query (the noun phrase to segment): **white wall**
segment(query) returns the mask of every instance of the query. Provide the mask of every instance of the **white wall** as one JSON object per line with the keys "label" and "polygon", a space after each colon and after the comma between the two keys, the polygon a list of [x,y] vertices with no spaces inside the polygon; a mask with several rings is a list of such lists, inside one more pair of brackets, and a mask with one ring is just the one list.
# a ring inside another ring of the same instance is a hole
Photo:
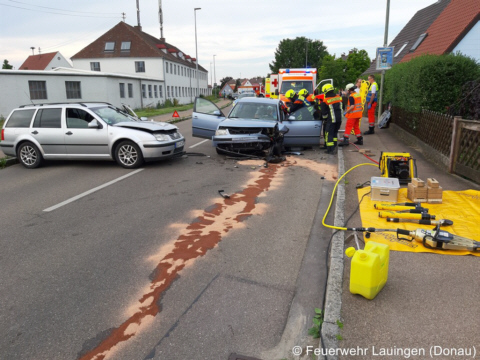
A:
{"label": "white wall", "polygon": [[55,56],[48,65],[47,64],[46,70],[50,70],[59,67],[71,68],[72,66],[72,64],[62,55],[58,52],[57,53]]}
{"label": "white wall", "polygon": [[[167,85],[170,89],[169,100],[177,99],[181,105],[191,103],[196,95],[197,85],[195,74],[196,69],[193,69],[172,61],[166,61],[162,58],[103,58],[77,59],[73,60],[73,68],[91,71],[90,62],[99,62],[101,72],[124,74],[135,76],[140,76],[156,80],[165,81],[164,92],[164,99],[167,95]],[[208,90],[208,73],[199,71],[199,86],[201,94],[208,95],[212,92]],[[135,61],[145,61],[145,73],[139,73],[135,72]]]}
{"label": "white wall", "polygon": [[458,51],[465,55],[466,55],[480,61],[480,20],[469,32],[460,42],[451,53],[455,53]]}
{"label": "white wall", "polygon": [[[165,100],[165,86],[163,81],[159,81],[109,74],[91,74],[68,72],[46,71],[4,70],[0,70],[0,115],[6,118],[11,111],[18,106],[31,103],[29,88],[29,81],[45,81],[48,99],[33,100],[34,103],[75,102],[101,101],[108,102],[118,107],[123,103],[127,104],[133,108],[139,108],[149,106],[155,106],[160,100],[162,104]],[[79,81],[81,89],[81,99],[67,99],[65,81]],[[120,83],[125,83],[125,98],[120,98]],[[133,85],[133,98],[128,97],[128,83]],[[146,85],[146,98],[142,98],[141,85]],[[148,94],[148,85],[152,85],[152,97]],[[159,96],[159,86],[162,86],[163,98]],[[153,91],[155,84],[157,88],[157,98]]]}

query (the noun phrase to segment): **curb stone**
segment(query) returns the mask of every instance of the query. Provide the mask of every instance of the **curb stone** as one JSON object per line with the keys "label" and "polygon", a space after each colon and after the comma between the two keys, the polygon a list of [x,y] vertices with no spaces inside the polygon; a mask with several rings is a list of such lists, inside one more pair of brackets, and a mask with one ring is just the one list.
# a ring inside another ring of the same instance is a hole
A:
{"label": "curb stone", "polygon": [[[338,347],[338,341],[337,336],[340,332],[337,324],[337,320],[341,320],[341,313],[344,263],[344,250],[345,232],[339,231],[333,236],[330,254],[330,261],[324,310],[324,322],[322,326],[321,339],[319,346],[324,348],[327,352],[327,356],[319,355],[317,359],[337,360],[336,350]],[[345,186],[341,181],[337,187],[337,196],[335,208],[335,217],[334,226],[344,226],[345,196]],[[341,149],[338,153],[338,179],[345,173],[343,152]],[[328,353],[332,351],[332,356]]]}

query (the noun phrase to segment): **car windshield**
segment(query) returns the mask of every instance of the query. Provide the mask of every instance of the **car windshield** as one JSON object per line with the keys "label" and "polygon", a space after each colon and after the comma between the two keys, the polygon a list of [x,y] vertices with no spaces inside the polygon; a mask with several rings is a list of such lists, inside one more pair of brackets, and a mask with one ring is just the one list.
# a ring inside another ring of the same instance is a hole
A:
{"label": "car windshield", "polygon": [[268,120],[278,120],[276,108],[273,104],[255,103],[239,103],[233,108],[231,114],[230,112],[229,118],[259,119]]}
{"label": "car windshield", "polygon": [[108,106],[101,106],[103,107],[92,108],[92,111],[100,117],[104,121],[109,125],[113,125],[122,122],[131,122],[135,121],[134,119],[120,110],[114,107]]}
{"label": "car windshield", "polygon": [[297,94],[301,89],[306,89],[309,93],[313,93],[313,86],[312,81],[283,81],[281,87],[280,94],[285,94],[288,90],[293,89]]}

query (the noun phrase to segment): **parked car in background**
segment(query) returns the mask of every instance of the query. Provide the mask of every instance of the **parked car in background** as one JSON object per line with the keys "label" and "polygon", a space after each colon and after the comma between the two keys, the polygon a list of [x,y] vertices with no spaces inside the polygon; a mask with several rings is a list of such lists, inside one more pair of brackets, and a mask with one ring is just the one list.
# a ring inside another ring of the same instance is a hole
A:
{"label": "parked car in background", "polygon": [[240,99],[248,97],[256,97],[256,94],[253,92],[247,92],[239,94],[237,99],[233,101],[234,106],[238,101]]}
{"label": "parked car in background", "polygon": [[148,121],[140,121],[135,117],[108,103],[73,103],[25,105],[13,110],[5,121],[1,134],[1,149],[7,155],[16,156],[22,165],[28,168],[35,168],[39,166],[46,160],[114,160],[121,166],[125,168],[137,168],[146,161],[164,159],[183,154],[185,139],[178,131],[177,127],[168,123]]}
{"label": "parked car in background", "polygon": [[211,139],[218,153],[223,154],[242,153],[268,150],[272,147],[277,147],[277,152],[283,147],[310,147],[319,145],[322,124],[320,120],[315,119],[315,109],[311,107],[304,107],[291,114],[287,118],[282,108],[282,102],[277,99],[246,97],[239,100],[226,117],[212,101],[201,98],[196,98],[192,117],[192,136]]}

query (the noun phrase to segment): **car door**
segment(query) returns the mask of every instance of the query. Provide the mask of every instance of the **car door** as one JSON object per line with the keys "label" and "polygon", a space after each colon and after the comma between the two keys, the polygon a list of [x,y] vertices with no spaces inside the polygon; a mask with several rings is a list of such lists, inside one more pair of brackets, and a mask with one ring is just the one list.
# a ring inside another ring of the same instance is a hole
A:
{"label": "car door", "polygon": [[[66,125],[65,134],[65,145],[69,158],[77,159],[84,158],[99,159],[110,158],[108,135],[108,126],[83,109],[66,107],[65,112]],[[99,126],[94,128],[88,127],[89,122],[96,120]]]}
{"label": "car door", "polygon": [[36,114],[31,131],[33,137],[40,145],[43,150],[45,158],[66,158],[67,155],[64,140],[64,130],[62,127],[62,108],[47,108],[43,109],[39,109]]}
{"label": "car door", "polygon": [[284,137],[284,146],[312,146],[319,145],[322,125],[321,120],[316,120],[314,114],[315,110],[313,106],[303,107],[294,112],[286,116],[284,123],[289,129],[289,132]]}
{"label": "car door", "polygon": [[194,107],[192,115],[192,134],[194,137],[198,137],[210,139],[214,136],[217,129],[218,125],[221,121],[225,120],[225,116],[219,108],[215,104],[208,100],[198,97],[195,100]]}

